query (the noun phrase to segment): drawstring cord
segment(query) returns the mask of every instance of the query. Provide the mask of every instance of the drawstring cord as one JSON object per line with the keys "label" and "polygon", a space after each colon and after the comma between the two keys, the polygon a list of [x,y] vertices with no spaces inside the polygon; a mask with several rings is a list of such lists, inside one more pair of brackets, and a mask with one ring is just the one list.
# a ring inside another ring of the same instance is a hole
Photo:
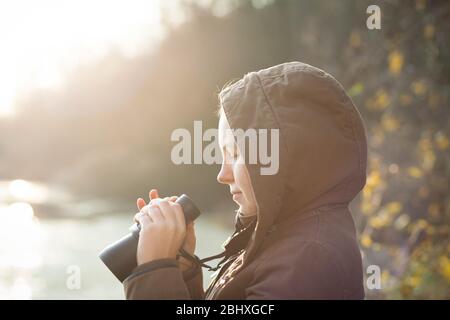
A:
{"label": "drawstring cord", "polygon": [[[194,255],[192,255],[182,248],[178,252],[177,259],[181,256],[195,264],[200,266],[204,268],[208,268],[209,271],[215,271],[219,269],[226,260],[244,248],[248,241],[253,231],[253,229],[256,223],[256,219],[245,228],[239,230],[235,230],[233,234],[224,245],[225,249],[222,253],[205,258],[201,259]],[[209,266],[206,262],[217,259],[222,258],[215,267]]]}
{"label": "drawstring cord", "polygon": [[[208,271],[214,271],[218,270],[228,257],[227,256],[227,252],[225,251],[219,254],[202,259],[201,259],[194,255],[194,256],[189,253],[182,248],[180,248],[178,256],[177,254],[177,259],[181,256],[190,261],[196,265],[198,265],[204,268],[208,268]],[[219,261],[215,268],[205,263],[206,262],[217,259],[224,257],[221,261]]]}

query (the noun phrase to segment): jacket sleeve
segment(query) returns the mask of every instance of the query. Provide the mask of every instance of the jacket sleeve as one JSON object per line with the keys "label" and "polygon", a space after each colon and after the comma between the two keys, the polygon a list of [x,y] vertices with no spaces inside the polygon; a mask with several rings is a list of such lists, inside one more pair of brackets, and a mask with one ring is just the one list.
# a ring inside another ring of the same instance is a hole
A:
{"label": "jacket sleeve", "polygon": [[204,297],[202,272],[200,265],[183,273],[179,270],[176,259],[160,259],[143,264],[135,268],[130,276],[126,278],[123,284],[126,299],[148,300],[152,299],[163,300],[178,300],[201,299]]}
{"label": "jacket sleeve", "polygon": [[293,247],[280,249],[276,254],[280,259],[271,259],[268,257],[261,262],[255,271],[253,280],[246,290],[246,299],[331,299],[344,299],[343,290],[344,286],[343,279],[343,270],[337,258],[327,249],[320,244],[313,242],[303,242]]}
{"label": "jacket sleeve", "polygon": [[198,265],[195,266],[195,267],[191,269],[184,272],[183,274],[183,278],[190,294],[191,299],[196,300],[200,300],[204,299],[205,294],[203,286],[203,278],[202,267]]}

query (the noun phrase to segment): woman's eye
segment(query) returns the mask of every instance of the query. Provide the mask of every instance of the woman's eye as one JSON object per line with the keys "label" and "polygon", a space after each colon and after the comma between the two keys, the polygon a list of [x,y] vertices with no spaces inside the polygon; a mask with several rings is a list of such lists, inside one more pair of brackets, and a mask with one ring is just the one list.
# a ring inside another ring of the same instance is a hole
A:
{"label": "woman's eye", "polygon": [[232,148],[228,148],[226,149],[228,156],[234,160],[236,160],[238,158],[238,154],[236,146],[235,148],[231,149]]}

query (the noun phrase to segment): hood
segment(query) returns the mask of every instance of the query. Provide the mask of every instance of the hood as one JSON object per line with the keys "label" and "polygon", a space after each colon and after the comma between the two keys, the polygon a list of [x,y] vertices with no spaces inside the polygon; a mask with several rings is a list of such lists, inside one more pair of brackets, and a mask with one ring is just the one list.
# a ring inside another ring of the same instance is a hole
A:
{"label": "hood", "polygon": [[366,179],[367,145],[365,130],[361,116],[354,104],[338,81],[322,70],[301,62],[290,62],[247,74],[240,80],[224,89],[219,95],[219,99],[231,128],[246,130],[250,128],[279,130],[279,171],[273,175],[261,175],[261,163],[246,164],[251,180],[257,203],[257,223],[244,253],[239,259],[238,265],[243,266],[249,261],[263,241],[269,229],[275,224],[306,213],[322,206],[341,204],[348,205],[365,185]]}

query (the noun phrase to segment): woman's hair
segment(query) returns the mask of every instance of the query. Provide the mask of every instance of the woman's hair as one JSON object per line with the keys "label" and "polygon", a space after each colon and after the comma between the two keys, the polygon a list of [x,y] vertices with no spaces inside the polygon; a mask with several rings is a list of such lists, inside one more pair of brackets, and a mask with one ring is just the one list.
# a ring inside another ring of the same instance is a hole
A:
{"label": "woman's hair", "polygon": [[235,83],[240,80],[239,78],[235,78],[231,80],[230,80],[226,83],[224,85],[220,91],[219,92],[217,96],[218,98],[218,102],[217,106],[216,115],[220,118],[222,107],[220,100],[220,94],[224,91],[228,89],[230,87]]}
{"label": "woman's hair", "polygon": [[220,101],[219,101],[217,105],[216,113],[217,117],[221,118],[220,117],[222,108]]}

